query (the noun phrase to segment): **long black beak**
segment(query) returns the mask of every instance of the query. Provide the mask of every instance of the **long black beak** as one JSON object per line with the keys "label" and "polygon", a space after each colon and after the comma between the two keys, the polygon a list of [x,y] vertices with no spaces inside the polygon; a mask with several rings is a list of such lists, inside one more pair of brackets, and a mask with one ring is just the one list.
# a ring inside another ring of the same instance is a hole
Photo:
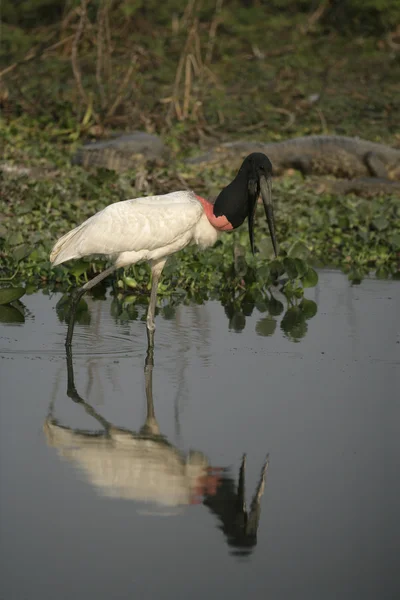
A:
{"label": "long black beak", "polygon": [[[275,255],[276,257],[278,254],[278,247],[276,239],[275,230],[275,224],[273,207],[272,196],[272,183],[271,178],[267,176],[261,175],[260,178],[260,191],[262,199],[264,206],[265,212],[270,234]],[[250,218],[249,220],[249,226],[250,224]],[[254,213],[253,218],[254,220]]]}

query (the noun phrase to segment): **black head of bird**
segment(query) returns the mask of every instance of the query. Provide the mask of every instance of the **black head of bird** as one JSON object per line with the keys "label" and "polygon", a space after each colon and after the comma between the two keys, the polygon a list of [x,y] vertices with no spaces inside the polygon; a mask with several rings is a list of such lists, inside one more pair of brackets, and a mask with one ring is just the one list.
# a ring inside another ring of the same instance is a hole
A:
{"label": "black head of bird", "polygon": [[213,211],[216,218],[224,215],[234,230],[238,227],[248,218],[249,234],[251,248],[254,255],[254,220],[258,199],[261,194],[269,230],[275,254],[279,253],[276,239],[274,215],[272,199],[272,164],[266,155],[262,153],[253,153],[245,158],[235,179],[221,191],[215,202]]}

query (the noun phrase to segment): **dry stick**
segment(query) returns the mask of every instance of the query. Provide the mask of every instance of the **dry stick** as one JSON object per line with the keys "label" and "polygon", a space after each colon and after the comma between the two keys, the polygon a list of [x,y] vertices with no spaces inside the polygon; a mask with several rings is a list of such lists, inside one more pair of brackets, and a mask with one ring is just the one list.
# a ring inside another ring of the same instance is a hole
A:
{"label": "dry stick", "polygon": [[87,15],[87,8],[88,0],[81,0],[81,16],[72,46],[71,53],[71,58],[72,68],[78,90],[82,98],[87,105],[88,101],[87,95],[83,87],[80,69],[78,63],[78,48],[79,42],[83,33]]}
{"label": "dry stick", "polygon": [[[78,7],[74,7],[74,8],[65,13],[62,19],[60,27],[60,37],[63,38],[64,33],[65,33],[70,25],[71,21],[75,19],[79,14],[79,9]],[[68,54],[68,50],[64,48],[64,56]]]}
{"label": "dry stick", "polygon": [[111,32],[110,27],[110,21],[109,14],[112,6],[113,0],[105,0],[105,8],[104,6],[105,14],[104,25],[107,44],[106,43],[105,64],[105,68],[108,81],[110,81],[112,73],[111,64],[111,56],[113,51],[112,44]]}
{"label": "dry stick", "polygon": [[200,69],[203,69],[204,66],[201,54],[201,45],[200,38],[198,34],[197,29],[194,34],[194,39],[195,51],[196,59]]}
{"label": "dry stick", "polygon": [[285,129],[289,128],[295,123],[296,117],[295,113],[283,108],[273,107],[271,107],[271,110],[278,113],[285,115],[287,115],[288,119],[287,123],[281,127],[283,128],[281,129]]}
{"label": "dry stick", "polygon": [[31,54],[32,50],[30,49],[25,58],[10,65],[4,69],[0,73],[0,77],[10,72],[21,65],[34,59],[38,59],[42,57],[47,52],[55,49],[61,46],[76,36],[72,34],[50,46],[42,50],[42,51]]}
{"label": "dry stick", "polygon": [[308,19],[307,25],[305,27],[305,31],[307,31],[321,19],[330,4],[330,0],[322,0],[320,4],[317,8],[310,16]]}
{"label": "dry stick", "polygon": [[189,54],[186,56],[185,79],[184,91],[183,110],[183,119],[186,119],[188,116],[190,100],[191,88],[191,62],[190,57],[193,56]]}
{"label": "dry stick", "polygon": [[97,85],[99,90],[101,106],[104,111],[106,103],[105,91],[102,78],[102,72],[104,65],[104,42],[105,20],[105,11],[104,0],[103,1],[101,6],[99,9],[97,19],[97,48],[96,71],[96,77]]}
{"label": "dry stick", "polygon": [[132,57],[131,65],[128,68],[124,78],[119,87],[114,101],[112,105],[108,111],[106,117],[108,118],[112,116],[122,101],[125,89],[130,81],[132,74],[136,65],[136,57]]}
{"label": "dry stick", "polygon": [[324,115],[321,109],[317,108],[316,107],[316,111],[319,117],[321,122],[321,127],[323,135],[328,133],[328,128],[326,120]]}
{"label": "dry stick", "polygon": [[188,57],[193,67],[193,71],[195,75],[199,77],[201,73],[201,71],[196,59],[193,54],[189,54]]}
{"label": "dry stick", "polygon": [[220,22],[220,15],[222,8],[223,0],[216,0],[216,5],[213,19],[211,23],[209,34],[208,46],[205,61],[207,64],[211,63],[213,50],[215,45],[216,35],[217,29]]}
{"label": "dry stick", "polygon": [[191,19],[194,12],[195,5],[197,0],[189,0],[186,6],[181,20],[182,26],[188,25]]}
{"label": "dry stick", "polygon": [[184,48],[181,54],[178,65],[175,77],[174,87],[170,107],[167,116],[167,122],[170,122],[171,116],[174,108],[179,120],[182,120],[182,111],[181,111],[178,98],[179,94],[179,87],[186,58],[191,41],[197,26],[197,22],[196,20],[189,31]]}

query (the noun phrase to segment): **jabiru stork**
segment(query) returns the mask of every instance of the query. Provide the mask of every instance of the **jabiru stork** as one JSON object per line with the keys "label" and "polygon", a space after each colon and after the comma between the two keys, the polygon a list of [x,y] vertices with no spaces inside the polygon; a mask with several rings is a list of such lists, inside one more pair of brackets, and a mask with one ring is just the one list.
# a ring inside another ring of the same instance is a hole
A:
{"label": "jabiru stork", "polygon": [[151,264],[152,283],[147,318],[147,329],[149,341],[153,340],[155,327],[154,320],[159,279],[167,257],[193,243],[203,248],[214,245],[220,232],[233,230],[240,226],[247,217],[251,248],[254,254],[254,220],[258,196],[262,198],[275,255],[277,251],[274,216],[271,189],[272,165],[267,156],[261,153],[253,153],[245,158],[234,180],[221,191],[214,204],[190,191],[179,191],[157,196],[152,196],[126,200],[109,205],[60,238],[55,244],[50,255],[50,261],[55,266],[70,260],[90,255],[108,255],[114,263],[77,290],[71,308],[72,312],[66,342],[67,346],[71,344],[75,309],[82,295],[118,268],[125,267],[146,260]]}

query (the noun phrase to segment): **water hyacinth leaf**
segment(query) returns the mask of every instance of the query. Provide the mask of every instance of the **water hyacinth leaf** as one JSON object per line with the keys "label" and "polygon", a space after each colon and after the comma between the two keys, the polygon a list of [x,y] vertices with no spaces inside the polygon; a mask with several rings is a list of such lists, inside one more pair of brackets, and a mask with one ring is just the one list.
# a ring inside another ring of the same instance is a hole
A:
{"label": "water hyacinth leaf", "polygon": [[128,287],[132,288],[136,288],[137,286],[137,281],[133,278],[128,276],[124,276],[126,277],[123,277],[123,281]]}
{"label": "water hyacinth leaf", "polygon": [[229,324],[229,328],[234,330],[235,332],[240,333],[245,327],[246,322],[246,318],[244,314],[240,312],[236,312],[230,320]]}
{"label": "water hyacinth leaf", "polygon": [[297,267],[295,262],[294,259],[286,257],[283,261],[283,264],[285,268],[285,270],[287,274],[290,279],[295,279],[298,275]]}
{"label": "water hyacinth leaf", "polygon": [[268,309],[268,305],[266,301],[262,299],[258,300],[257,300],[255,304],[257,310],[261,313],[263,313],[267,311]]}
{"label": "water hyacinth leaf", "polygon": [[349,273],[348,275],[348,279],[353,283],[351,284],[357,285],[361,284],[364,275],[361,271],[361,270],[356,269],[352,269]]}
{"label": "water hyacinth leaf", "polygon": [[87,271],[89,267],[89,263],[83,260],[78,260],[68,266],[68,271],[77,278],[78,277],[83,274]]}
{"label": "water hyacinth leaf", "polygon": [[91,321],[91,314],[86,303],[86,308],[82,307],[80,311],[79,308],[80,304],[79,302],[78,308],[75,314],[76,314],[76,322],[81,325],[90,325]]}
{"label": "water hyacinth leaf", "polygon": [[269,265],[270,271],[273,276],[273,277],[277,278],[285,272],[285,268],[283,262],[277,259],[274,259]]}
{"label": "water hyacinth leaf", "polygon": [[309,267],[305,275],[301,278],[304,288],[308,288],[317,286],[318,281],[318,275],[316,271],[313,268]]}
{"label": "water hyacinth leaf", "polygon": [[400,248],[400,232],[398,233],[393,233],[393,234],[389,236],[389,241],[393,248],[398,249]]}
{"label": "water hyacinth leaf", "polygon": [[308,327],[306,322],[306,318],[302,311],[299,307],[290,307],[286,312],[281,322],[281,328],[285,335],[292,341],[297,342],[305,336],[307,332]]}
{"label": "water hyacinth leaf", "polygon": [[[62,322],[67,322],[69,319],[72,300],[72,296],[69,294],[64,294],[56,304],[56,313],[61,323]],[[86,320],[77,318],[85,312],[89,314],[89,310],[87,302],[82,298],[81,298],[76,308],[76,312],[75,312],[77,319],[78,324]],[[87,321],[85,322],[90,323],[90,317]]]}
{"label": "water hyacinth leaf", "polygon": [[4,287],[0,289],[0,305],[6,305],[21,298],[25,293],[25,289],[22,287]]}
{"label": "water hyacinth leaf", "polygon": [[0,323],[6,324],[10,324],[25,323],[25,317],[23,313],[17,307],[9,305],[0,305]]}
{"label": "water hyacinth leaf", "polygon": [[278,316],[283,312],[284,308],[284,307],[283,303],[278,300],[271,294],[271,296],[268,302],[267,301],[268,311],[271,316]]}
{"label": "water hyacinth leaf", "polygon": [[389,221],[383,216],[378,216],[372,220],[372,224],[378,231],[382,231],[386,229],[389,225]]}
{"label": "water hyacinth leaf", "polygon": [[10,234],[7,239],[7,244],[10,246],[17,246],[23,243],[24,241],[23,237],[21,232],[17,231]]}
{"label": "water hyacinth leaf", "polygon": [[263,259],[267,260],[272,258],[275,256],[273,246],[270,237],[263,237],[257,245],[259,251],[258,256]]}
{"label": "water hyacinth leaf", "polygon": [[16,247],[12,250],[12,255],[15,261],[19,262],[30,255],[33,249],[27,244],[24,243]]}
{"label": "water hyacinth leaf", "polygon": [[376,270],[375,275],[378,279],[386,279],[389,277],[390,273],[389,268],[385,266],[381,266]]}
{"label": "water hyacinth leaf", "polygon": [[316,315],[317,311],[318,310],[317,305],[314,301],[304,298],[303,298],[299,306],[302,312],[306,319],[310,319],[314,317]]}
{"label": "water hyacinth leaf", "polygon": [[273,335],[276,329],[277,324],[276,320],[269,316],[258,321],[256,325],[256,333],[260,336],[267,337]]}
{"label": "water hyacinth leaf", "polygon": [[297,258],[305,260],[310,256],[310,251],[306,245],[302,242],[300,241],[296,241],[291,247],[288,252],[288,256],[291,258]]}
{"label": "water hyacinth leaf", "polygon": [[125,305],[125,310],[126,310],[131,320],[137,320],[139,316],[139,313],[135,305],[134,304],[130,304],[126,306]]}
{"label": "water hyacinth leaf", "polygon": [[296,266],[298,277],[303,277],[307,272],[309,267],[305,261],[299,258],[294,258],[294,262]]}
{"label": "water hyacinth leaf", "polygon": [[268,265],[265,264],[263,265],[257,269],[257,277],[260,281],[267,282],[270,276],[270,270]]}
{"label": "water hyacinth leaf", "polygon": [[238,277],[245,277],[248,268],[246,260],[246,251],[244,247],[239,243],[235,243],[233,251],[234,259],[234,268],[235,272]]}
{"label": "water hyacinth leaf", "polygon": [[167,320],[171,320],[175,318],[176,311],[175,307],[169,306],[171,305],[167,305],[162,308],[162,316]]}
{"label": "water hyacinth leaf", "polygon": [[110,313],[112,317],[116,318],[119,317],[119,316],[122,311],[122,305],[118,300],[117,298],[114,298],[111,303],[110,309]]}
{"label": "water hyacinth leaf", "polygon": [[247,299],[245,298],[242,303],[241,306],[243,313],[246,316],[251,316],[253,312],[255,304],[254,303],[251,299]]}

